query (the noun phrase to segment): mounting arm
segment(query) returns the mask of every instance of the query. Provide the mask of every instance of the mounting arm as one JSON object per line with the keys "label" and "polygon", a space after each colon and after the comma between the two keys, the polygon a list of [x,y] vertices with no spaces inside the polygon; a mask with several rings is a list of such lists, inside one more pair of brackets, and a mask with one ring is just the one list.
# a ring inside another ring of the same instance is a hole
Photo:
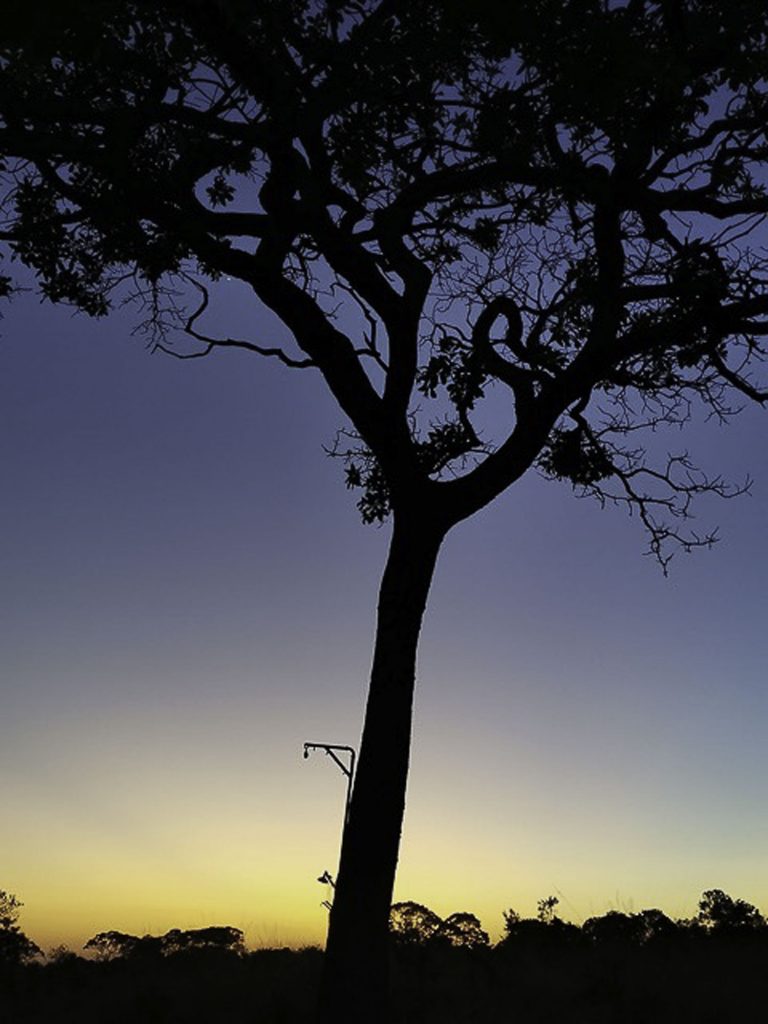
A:
{"label": "mounting arm", "polygon": [[[344,822],[345,826],[349,816],[351,793],[351,789],[354,773],[356,754],[354,748],[346,745],[306,742],[303,746],[303,755],[306,760],[312,750],[321,750],[331,757],[338,767],[347,778],[347,786]],[[349,759],[348,764],[338,756],[337,751],[347,755]]]}

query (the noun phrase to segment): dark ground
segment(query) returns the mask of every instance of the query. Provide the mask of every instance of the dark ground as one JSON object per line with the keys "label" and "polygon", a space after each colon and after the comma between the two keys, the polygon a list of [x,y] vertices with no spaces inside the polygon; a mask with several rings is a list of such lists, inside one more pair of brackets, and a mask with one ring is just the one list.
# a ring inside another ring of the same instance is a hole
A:
{"label": "dark ground", "polygon": [[[735,1024],[768,1018],[768,942],[763,934],[716,936],[704,933],[651,939],[641,945],[582,941],[582,936],[544,926],[524,941],[509,938],[495,947],[459,948],[433,943],[400,945],[392,950],[395,1024],[488,1024],[507,1021],[524,1024]],[[70,956],[59,961],[6,968],[0,974],[0,1023],[5,1024],[228,1024],[310,1024],[323,954],[314,948],[298,951],[276,949],[237,955],[217,951],[96,962]]]}

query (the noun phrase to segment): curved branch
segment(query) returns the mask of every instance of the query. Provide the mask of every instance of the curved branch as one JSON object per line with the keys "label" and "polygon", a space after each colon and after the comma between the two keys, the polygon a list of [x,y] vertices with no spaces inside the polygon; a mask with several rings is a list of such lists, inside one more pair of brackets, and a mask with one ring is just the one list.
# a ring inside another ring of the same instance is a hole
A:
{"label": "curved branch", "polygon": [[198,306],[185,321],[183,328],[184,333],[205,345],[202,349],[192,352],[180,352],[159,341],[155,342],[152,349],[162,351],[179,359],[188,359],[205,357],[215,348],[227,347],[244,349],[264,356],[277,358],[286,367],[299,369],[316,368],[317,364],[311,359],[298,360],[291,357],[279,347],[264,347],[250,341],[231,338],[213,338],[195,329],[195,324],[208,308],[210,295],[204,285],[190,277],[186,277],[187,282],[197,289],[201,296],[201,300]]}
{"label": "curved branch", "polygon": [[502,317],[507,321],[507,329],[501,342],[521,361],[528,361],[528,355],[522,342],[523,322],[519,307],[515,300],[509,296],[497,296],[489,302],[477,318],[472,333],[472,344],[489,373],[511,388],[518,403],[529,403],[533,396],[533,380],[536,375],[520,366],[509,362],[500,355],[490,337],[490,333],[497,318]]}
{"label": "curved branch", "polygon": [[752,400],[762,405],[768,402],[768,391],[762,391],[756,388],[745,378],[735,371],[729,368],[719,353],[713,351],[710,355],[711,361],[722,377],[737,390]]}

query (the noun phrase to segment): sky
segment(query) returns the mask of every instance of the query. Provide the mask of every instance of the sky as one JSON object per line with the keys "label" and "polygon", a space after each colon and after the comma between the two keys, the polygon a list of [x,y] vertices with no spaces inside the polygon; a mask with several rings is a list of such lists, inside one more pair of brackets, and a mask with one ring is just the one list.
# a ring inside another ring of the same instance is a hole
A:
{"label": "sky", "polygon": [[[301,756],[304,741],[358,744],[379,581],[389,529],[362,525],[338,463],[323,454],[343,421],[313,370],[292,371],[248,353],[224,352],[187,362],[149,351],[129,308],[96,323],[26,294],[11,303],[0,326],[0,736],[0,887],[24,900],[20,925],[45,950],[62,942],[76,950],[97,931],[154,932],[219,923],[241,927],[252,946],[323,942],[327,918],[319,875],[336,869],[346,780],[325,755]],[[700,422],[670,442],[734,481],[755,477],[750,497],[700,504],[701,527],[719,524],[722,541],[711,551],[675,557],[668,579],[643,552],[646,541],[636,520],[574,497],[569,487],[531,475],[449,537],[442,552],[422,636],[408,801],[395,899],[422,902],[440,914],[473,911],[496,939],[505,908],[533,915],[539,898],[557,894],[564,918],[657,907],[676,917],[690,916],[703,889],[718,887],[768,910],[768,743],[766,591],[768,484],[765,413],[748,409],[725,430]],[[214,313],[219,323],[267,343],[280,332],[234,283],[223,281]]]}

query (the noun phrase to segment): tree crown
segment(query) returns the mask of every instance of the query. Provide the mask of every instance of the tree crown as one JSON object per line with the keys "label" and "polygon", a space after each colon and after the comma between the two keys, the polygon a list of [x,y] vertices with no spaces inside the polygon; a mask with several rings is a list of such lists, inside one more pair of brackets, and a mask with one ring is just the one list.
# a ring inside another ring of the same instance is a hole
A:
{"label": "tree crown", "polygon": [[[766,212],[768,17],[760,0],[682,0],[523,0],[515,5],[426,0],[293,0],[146,3],[112,0],[26,5],[14,0],[0,51],[0,136],[5,194],[0,239],[35,272],[43,295],[101,316],[128,293],[143,302],[154,345],[187,358],[234,346],[276,358],[290,367],[318,369],[351,423],[333,451],[345,460],[347,484],[362,489],[360,512],[369,520],[422,508],[442,530],[486,504],[533,466],[585,493],[638,510],[662,564],[676,542],[688,548],[713,540],[684,530],[692,499],[702,491],[737,492],[697,471],[684,452],[654,464],[643,447],[643,430],[687,421],[697,400],[719,419],[736,412],[740,399],[767,400],[757,375],[768,330],[765,258],[759,229]],[[222,275],[241,281],[288,326],[295,348],[266,339],[218,337],[206,325],[209,290]],[[172,327],[186,331],[188,345],[178,345]]]}

